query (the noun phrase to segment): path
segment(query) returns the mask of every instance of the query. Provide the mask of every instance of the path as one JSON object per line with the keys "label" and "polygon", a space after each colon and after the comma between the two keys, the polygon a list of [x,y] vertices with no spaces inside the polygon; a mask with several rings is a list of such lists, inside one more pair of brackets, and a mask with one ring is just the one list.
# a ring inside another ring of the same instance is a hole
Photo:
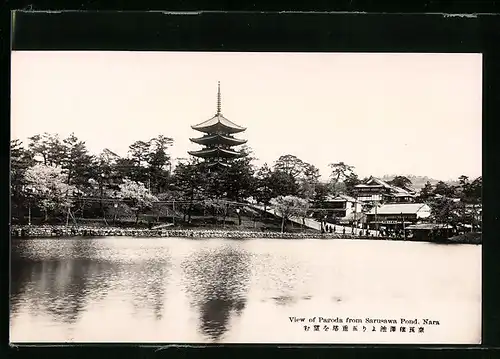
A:
{"label": "path", "polygon": [[[306,227],[320,231],[321,231],[321,223],[315,219],[309,218],[304,218],[304,222],[302,222],[302,218],[296,217],[291,217],[290,221],[297,224],[306,226]],[[329,224],[328,225],[335,228],[335,233],[343,234],[345,228],[345,234],[350,234],[354,232],[351,226],[345,226]],[[283,217],[272,208],[266,208],[266,212],[280,218]],[[251,207],[264,212],[264,206],[256,204],[250,204]],[[369,235],[375,235],[376,231],[374,230],[369,230]],[[355,234],[359,234],[362,230],[357,228],[354,231]],[[363,229],[363,234],[365,231]]]}

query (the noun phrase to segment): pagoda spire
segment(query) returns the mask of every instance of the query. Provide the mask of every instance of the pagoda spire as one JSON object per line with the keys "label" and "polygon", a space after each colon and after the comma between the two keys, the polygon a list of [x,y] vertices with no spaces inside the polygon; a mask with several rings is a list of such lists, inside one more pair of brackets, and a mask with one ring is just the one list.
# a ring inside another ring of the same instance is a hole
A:
{"label": "pagoda spire", "polygon": [[220,85],[220,81],[218,81],[218,87],[217,104],[217,115],[220,115],[221,113],[221,98]]}

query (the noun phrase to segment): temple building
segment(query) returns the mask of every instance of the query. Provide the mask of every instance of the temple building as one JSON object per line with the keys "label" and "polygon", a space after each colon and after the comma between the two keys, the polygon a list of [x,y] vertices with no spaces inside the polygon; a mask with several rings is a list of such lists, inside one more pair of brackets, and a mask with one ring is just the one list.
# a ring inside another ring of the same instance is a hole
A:
{"label": "temple building", "polygon": [[217,106],[217,112],[214,117],[190,127],[205,134],[201,137],[195,138],[189,138],[192,142],[203,146],[200,150],[194,151],[187,151],[190,155],[204,159],[210,166],[227,166],[230,160],[235,158],[244,157],[245,155],[235,150],[234,147],[244,144],[247,140],[235,138],[234,134],[244,132],[246,128],[237,125],[223,116],[221,112],[221,101],[220,82],[218,83]]}
{"label": "temple building", "polygon": [[374,202],[397,203],[408,203],[413,202],[415,195],[412,191],[391,185],[386,182],[374,177],[370,177],[366,182],[355,186],[354,189],[356,199],[362,202]]}

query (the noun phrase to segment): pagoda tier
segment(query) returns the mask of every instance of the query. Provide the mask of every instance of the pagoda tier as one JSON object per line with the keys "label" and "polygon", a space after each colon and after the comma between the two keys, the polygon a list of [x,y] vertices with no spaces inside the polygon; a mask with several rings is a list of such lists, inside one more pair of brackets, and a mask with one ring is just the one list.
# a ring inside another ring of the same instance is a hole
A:
{"label": "pagoda tier", "polygon": [[204,136],[200,138],[189,138],[192,142],[203,145],[214,145],[219,144],[224,145],[235,146],[243,144],[247,142],[247,140],[234,138],[235,137],[219,134],[210,134]]}
{"label": "pagoda tier", "polygon": [[204,158],[222,159],[239,158],[245,156],[242,153],[218,147],[213,148],[209,148],[196,151],[188,151],[189,154],[197,157]]}
{"label": "pagoda tier", "polygon": [[208,162],[206,163],[209,168],[225,168],[229,167],[229,164],[219,161],[216,161],[212,162]]}
{"label": "pagoda tier", "polygon": [[211,134],[232,134],[242,132],[246,130],[246,128],[237,125],[227,119],[221,114],[217,113],[214,117],[197,125],[191,126],[194,130]]}

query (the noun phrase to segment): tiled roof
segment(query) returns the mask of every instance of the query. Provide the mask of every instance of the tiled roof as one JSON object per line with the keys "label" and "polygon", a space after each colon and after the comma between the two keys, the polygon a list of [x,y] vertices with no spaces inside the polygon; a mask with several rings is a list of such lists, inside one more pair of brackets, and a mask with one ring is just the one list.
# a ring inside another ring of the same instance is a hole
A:
{"label": "tiled roof", "polygon": [[414,196],[410,193],[406,192],[402,193],[397,193],[393,194],[393,196],[398,197],[406,197],[410,196],[412,197]]}
{"label": "tiled roof", "polygon": [[190,127],[197,130],[202,130],[218,125],[222,125],[222,127],[224,127],[233,130],[229,132],[240,132],[245,130],[246,128],[239,126],[227,119],[221,114],[216,114],[215,116],[210,119],[196,125]]}
{"label": "tiled roof", "polygon": [[385,204],[377,208],[377,210],[375,213],[375,208],[373,208],[367,213],[372,214],[401,214],[399,213],[408,214],[414,214],[422,210],[430,210],[429,206],[425,204],[421,203],[400,203],[396,204]]}
{"label": "tiled roof", "polygon": [[371,185],[367,184],[362,184],[354,186],[360,188],[375,187],[379,187],[381,186],[390,190],[396,193],[403,194],[409,194],[411,193],[407,190],[396,186],[391,185],[388,183],[384,181],[374,177],[372,177],[366,182],[369,183],[375,183]]}
{"label": "tiled roof", "polygon": [[326,201],[343,201],[354,202],[358,202],[356,199],[350,196],[342,194],[335,196],[330,195],[326,197]]}

